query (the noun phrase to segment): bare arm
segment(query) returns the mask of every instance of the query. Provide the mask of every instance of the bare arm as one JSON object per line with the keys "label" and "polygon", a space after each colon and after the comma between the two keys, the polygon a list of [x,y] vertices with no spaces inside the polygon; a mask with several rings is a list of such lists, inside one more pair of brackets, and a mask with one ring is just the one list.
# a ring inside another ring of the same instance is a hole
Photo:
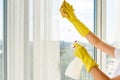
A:
{"label": "bare arm", "polygon": [[94,78],[96,80],[120,80],[120,75],[115,77],[111,79],[106,75],[97,67],[93,67],[90,72],[90,73]]}
{"label": "bare arm", "polygon": [[97,67],[93,67],[90,72],[90,73],[94,78],[96,80],[110,80],[110,78],[106,75]]}
{"label": "bare arm", "polygon": [[118,76],[117,76],[111,79],[112,80],[120,80],[120,75]]}
{"label": "bare arm", "polygon": [[95,35],[91,32],[90,31],[86,37],[91,44],[92,44],[97,48],[103,51],[109,55],[113,57],[115,57],[114,54],[114,52],[115,48],[105,43],[101,40]]}
{"label": "bare arm", "polygon": [[[91,32],[90,31],[86,37],[89,41],[89,42],[95,46],[97,48],[103,51],[109,55],[113,57],[115,57],[114,54],[114,52],[115,48],[107,44],[102,41],[95,35]],[[93,67],[90,72],[90,73],[94,78],[96,80],[120,80],[120,75],[115,77],[111,79],[106,75],[97,67]]]}

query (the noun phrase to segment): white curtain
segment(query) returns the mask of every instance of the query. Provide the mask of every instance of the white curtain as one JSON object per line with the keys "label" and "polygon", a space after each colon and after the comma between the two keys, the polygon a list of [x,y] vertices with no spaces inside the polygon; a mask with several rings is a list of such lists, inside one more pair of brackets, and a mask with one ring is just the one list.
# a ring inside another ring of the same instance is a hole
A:
{"label": "white curtain", "polygon": [[[59,26],[55,26],[58,25],[58,18],[56,17],[54,17],[53,9],[51,8],[55,5],[57,7],[58,7],[57,2],[54,2],[54,4],[52,4],[52,0],[33,0],[33,66],[33,72],[33,80],[55,80],[60,80],[60,72],[59,63],[60,59],[59,42]],[[28,6],[29,4],[29,0],[8,0],[8,30],[8,41],[7,39],[8,47],[8,53],[7,57],[8,65],[7,63],[8,71],[8,80],[31,80],[30,78],[29,67],[30,62],[29,53],[29,24],[28,26],[29,20],[29,10]],[[59,11],[56,11],[57,15],[58,14],[57,12]]]}
{"label": "white curtain", "polygon": [[[33,75],[34,80],[60,80],[59,61],[59,33],[58,35],[59,31],[58,32],[59,28],[60,27],[54,25],[57,24],[58,19],[53,19],[52,8],[52,0],[34,0],[34,6],[33,11],[34,9],[33,13],[34,12],[33,18],[34,22],[33,25],[34,23],[34,52],[33,57],[34,67],[33,65],[34,77]],[[54,36],[55,33],[58,36]],[[58,7],[57,5],[56,7]]]}
{"label": "white curtain", "polygon": [[28,10],[28,6],[27,8],[28,3],[27,0],[23,1],[25,0],[8,0],[7,9],[8,10],[7,13],[8,18],[7,21],[8,24],[7,29],[7,53],[8,51],[7,56],[7,73],[8,71],[7,78],[9,80],[25,80],[25,74],[26,76],[25,67],[25,55],[29,54],[28,53],[28,12],[27,14]]}

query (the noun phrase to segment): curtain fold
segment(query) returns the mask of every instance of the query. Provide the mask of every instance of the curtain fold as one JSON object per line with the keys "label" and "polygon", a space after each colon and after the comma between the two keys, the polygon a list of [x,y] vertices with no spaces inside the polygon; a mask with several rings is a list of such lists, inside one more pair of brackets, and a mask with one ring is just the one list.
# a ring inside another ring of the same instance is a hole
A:
{"label": "curtain fold", "polygon": [[[29,9],[29,0],[8,0],[8,5],[7,3],[8,8],[8,12],[7,14],[8,18],[7,23],[8,21],[8,25],[7,32],[8,30],[7,36],[8,34],[7,46],[8,50],[6,51],[8,52],[7,59],[8,64],[7,62],[8,76],[7,74],[8,80],[60,80],[60,72],[59,63],[60,59],[59,40],[59,31],[58,18],[53,18],[57,16],[52,13],[54,13],[53,9],[53,5],[56,5],[57,8],[58,6],[59,5],[53,4],[52,0],[33,0],[33,47],[33,55],[30,55],[29,40]],[[31,79],[30,72],[32,72],[33,79]],[[33,62],[29,62],[32,61],[31,58],[32,57],[33,58]],[[31,65],[33,69],[31,71]],[[57,27],[56,25],[57,23]]]}
{"label": "curtain fold", "polygon": [[[59,22],[57,21],[59,20],[53,19],[55,15],[51,14],[53,13],[52,10],[53,6],[52,8],[52,0],[34,0],[33,16],[34,32],[33,31],[34,35],[32,36],[34,36],[33,40],[34,42],[33,51],[34,49],[33,56],[33,63],[34,61],[33,70],[33,79],[36,80],[60,80],[60,75],[59,62],[60,57],[59,54],[60,56],[59,45],[59,30],[58,26],[54,25]],[[53,35],[58,35],[56,36]],[[53,5],[55,5],[54,3]]]}
{"label": "curtain fold", "polygon": [[7,5],[8,6],[7,9],[8,10],[7,13],[8,18],[7,21],[8,24],[7,29],[8,33],[7,34],[7,53],[8,51],[7,56],[7,79],[10,80],[26,80],[25,77],[25,73],[26,75],[25,70],[25,55],[29,53],[27,53],[28,51],[28,15],[27,13],[28,7],[25,6],[28,5],[28,0],[8,0]]}

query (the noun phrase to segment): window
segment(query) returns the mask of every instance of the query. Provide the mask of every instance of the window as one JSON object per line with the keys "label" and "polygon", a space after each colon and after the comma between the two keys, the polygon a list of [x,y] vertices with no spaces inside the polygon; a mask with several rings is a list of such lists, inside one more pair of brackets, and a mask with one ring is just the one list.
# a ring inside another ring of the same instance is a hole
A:
{"label": "window", "polygon": [[[114,7],[114,3],[113,5],[114,1],[115,0],[108,0],[110,1],[106,0],[106,40],[108,44],[113,45],[114,43],[114,39],[113,41],[114,37],[114,22],[113,24],[114,16],[114,11],[113,13]],[[112,66],[114,62],[114,59],[107,55],[106,58],[106,67],[107,71],[106,69],[108,75],[111,75],[113,68],[113,66]]]}
{"label": "window", "polygon": [[[0,80],[6,80],[6,78],[4,77],[4,74],[6,74],[6,71],[5,71],[7,69],[5,68],[6,67],[5,65],[6,65],[6,62],[5,61],[6,58],[5,57],[7,56],[5,55],[6,54],[6,51],[5,50],[6,47],[5,47],[5,40],[4,39],[5,39],[5,36],[4,36],[5,35],[5,27],[7,26],[3,24],[5,23],[5,20],[7,20],[5,19],[6,14],[2,14],[5,13],[5,7],[4,7],[4,9],[3,9],[3,6],[6,6],[4,3],[5,3],[6,0],[5,1],[4,0],[0,0]],[[3,1],[4,1],[4,2]],[[3,4],[4,4],[4,5]]]}
{"label": "window", "polygon": [[3,27],[4,29],[3,25],[4,27],[3,22],[3,0],[0,0],[0,80],[3,80],[4,79],[3,75],[4,77],[4,47],[3,49],[4,45],[3,46],[4,42],[3,39],[4,41],[3,32],[4,34]]}
{"label": "window", "polygon": [[[106,0],[106,42],[111,45],[116,47],[119,48],[119,34],[118,36],[119,32],[120,31],[118,31],[120,26],[119,25],[119,19],[118,21],[119,17],[119,11],[120,13],[119,8],[120,8],[119,5],[119,1],[111,0]],[[114,76],[113,73],[114,68],[115,69],[117,62],[118,64],[117,60],[116,60],[113,58],[107,55],[106,58],[106,70],[107,68],[106,73],[110,76]]]}
{"label": "window", "polygon": [[[80,35],[73,26],[72,24],[65,19],[61,18],[61,15],[59,18],[59,23],[60,31],[59,29],[60,37],[60,60],[61,76],[61,80],[74,80],[70,78],[65,76],[64,73],[65,75],[65,71],[69,64],[73,59],[74,57],[73,52],[73,48],[71,47],[72,43],[76,40],[80,42],[81,43],[85,44],[87,47],[87,49],[92,56],[94,56],[94,47],[84,38],[80,36]],[[94,31],[94,16],[95,18],[94,13],[94,0],[78,0],[74,1],[76,0],[70,1],[72,0],[67,0],[68,2],[72,4],[75,10],[75,12],[78,18],[87,26],[88,26],[91,31]],[[84,67],[83,65],[83,67],[80,75],[80,79],[78,80],[93,80],[93,79],[86,71]],[[59,0],[60,2],[61,5],[61,0]]]}

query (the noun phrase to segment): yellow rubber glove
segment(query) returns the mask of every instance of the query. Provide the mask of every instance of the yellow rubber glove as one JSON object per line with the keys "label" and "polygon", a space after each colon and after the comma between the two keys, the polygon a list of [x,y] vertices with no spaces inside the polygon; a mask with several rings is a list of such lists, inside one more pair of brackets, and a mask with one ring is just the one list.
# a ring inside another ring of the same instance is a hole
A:
{"label": "yellow rubber glove", "polygon": [[81,35],[81,36],[85,37],[90,31],[79,19],[78,20],[74,13],[74,9],[73,9],[72,5],[71,5],[65,1],[62,3],[62,5],[60,9],[61,14],[62,16],[67,18],[75,27]]}
{"label": "yellow rubber glove", "polygon": [[81,59],[81,60],[83,63],[87,71],[90,72],[90,71],[93,67],[98,66],[96,63],[88,53],[87,51],[84,47],[77,43],[72,44],[74,45],[75,50],[74,55],[80,59]]}

